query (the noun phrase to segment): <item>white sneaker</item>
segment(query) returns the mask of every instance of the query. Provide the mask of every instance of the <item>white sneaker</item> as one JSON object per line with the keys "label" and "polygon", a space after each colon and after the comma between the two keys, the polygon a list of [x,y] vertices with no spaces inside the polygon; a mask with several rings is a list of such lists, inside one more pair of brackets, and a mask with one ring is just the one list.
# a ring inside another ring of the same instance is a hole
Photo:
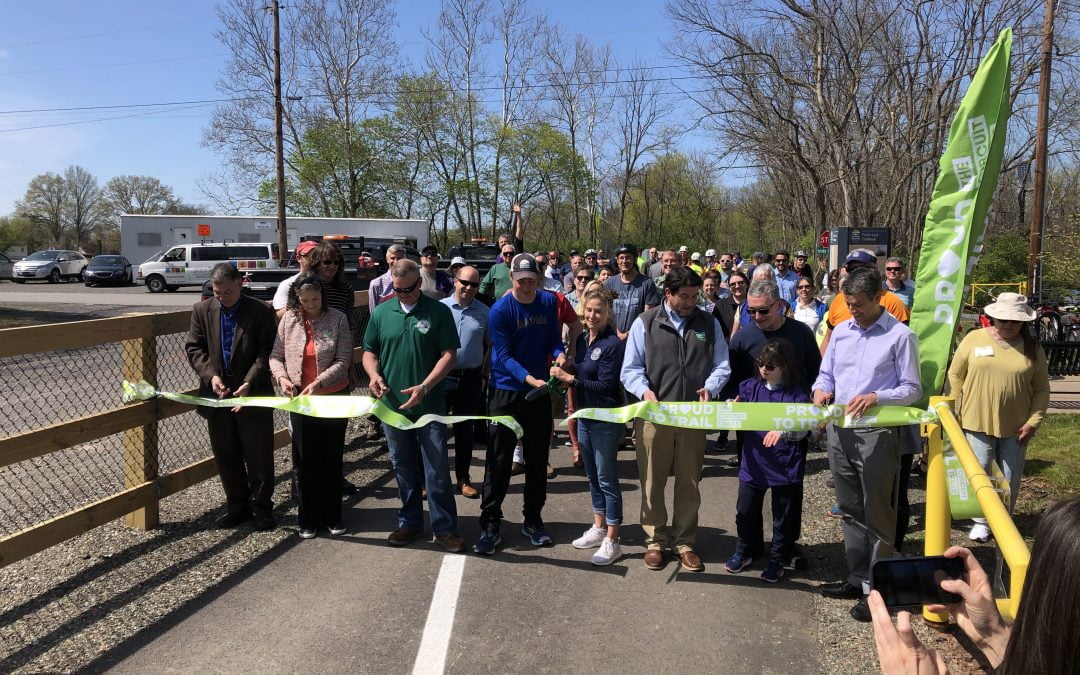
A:
{"label": "white sneaker", "polygon": [[591,560],[593,565],[601,566],[610,565],[621,557],[621,547],[618,540],[604,537],[599,549],[593,556]]}
{"label": "white sneaker", "polygon": [[968,534],[968,538],[973,541],[981,543],[985,543],[988,542],[992,535],[987,525],[988,524],[976,522]]}
{"label": "white sneaker", "polygon": [[588,549],[600,547],[606,536],[606,530],[594,527],[591,527],[584,532],[582,536],[572,541],[572,546],[579,549]]}
{"label": "white sneaker", "polygon": [[519,442],[518,444],[516,444],[514,449],[512,461],[518,463],[524,463],[523,458],[523,450],[522,446]]}

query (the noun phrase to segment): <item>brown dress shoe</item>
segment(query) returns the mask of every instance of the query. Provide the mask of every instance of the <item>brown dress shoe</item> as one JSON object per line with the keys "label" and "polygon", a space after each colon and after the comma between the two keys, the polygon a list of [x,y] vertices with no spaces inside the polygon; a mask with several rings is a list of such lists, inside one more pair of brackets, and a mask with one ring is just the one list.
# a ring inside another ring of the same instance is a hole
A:
{"label": "brown dress shoe", "polygon": [[395,547],[401,547],[405,546],[418,537],[423,531],[413,528],[401,527],[391,533],[388,537],[388,544]]}
{"label": "brown dress shoe", "polygon": [[644,556],[644,563],[647,568],[651,570],[662,570],[665,566],[667,561],[664,552],[660,549],[652,548],[647,550]]}
{"label": "brown dress shoe", "polygon": [[476,499],[480,497],[479,492],[468,480],[459,482],[459,491],[462,496],[469,499]]}
{"label": "brown dress shoe", "polygon": [[446,535],[434,537],[434,541],[449,552],[455,553],[459,553],[464,551],[466,547],[465,539],[455,533],[451,533]]}
{"label": "brown dress shoe", "polygon": [[700,572],[704,571],[704,566],[699,556],[693,550],[687,550],[678,554],[682,568],[688,571],[695,572]]}

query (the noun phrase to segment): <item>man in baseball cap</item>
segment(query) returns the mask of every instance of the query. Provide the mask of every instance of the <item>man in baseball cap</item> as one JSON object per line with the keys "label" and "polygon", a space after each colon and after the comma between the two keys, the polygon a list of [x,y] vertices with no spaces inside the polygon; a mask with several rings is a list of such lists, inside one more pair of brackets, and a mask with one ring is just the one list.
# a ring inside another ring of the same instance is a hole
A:
{"label": "man in baseball cap", "polygon": [[[534,547],[552,545],[552,539],[545,529],[541,513],[546,500],[547,469],[553,424],[550,399],[544,395],[529,397],[530,392],[546,387],[550,369],[549,359],[554,358],[556,366],[562,366],[565,359],[558,317],[558,299],[555,293],[538,292],[540,270],[532,254],[522,253],[513,257],[510,264],[511,292],[499,297],[488,314],[492,344],[490,378],[489,415],[511,415],[521,426],[525,477],[522,532]],[[493,427],[486,457],[480,516],[481,536],[474,546],[476,554],[493,555],[501,541],[502,503],[509,487],[516,436],[508,427],[496,423]]]}
{"label": "man in baseball cap", "polygon": [[309,262],[309,255],[316,247],[319,242],[308,240],[299,243],[295,249],[295,256],[300,268],[300,272],[280,282],[275,292],[272,302],[272,306],[279,320],[284,315],[287,304],[289,291],[294,282],[302,276],[305,276],[311,272],[311,266]]}

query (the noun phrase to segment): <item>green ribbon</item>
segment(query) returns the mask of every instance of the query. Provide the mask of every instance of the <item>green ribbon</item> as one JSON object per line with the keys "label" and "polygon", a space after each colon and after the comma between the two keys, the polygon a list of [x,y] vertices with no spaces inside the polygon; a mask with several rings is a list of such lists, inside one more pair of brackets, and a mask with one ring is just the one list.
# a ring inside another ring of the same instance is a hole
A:
{"label": "green ribbon", "polygon": [[510,416],[451,416],[426,414],[413,421],[388,407],[379,400],[369,396],[311,396],[279,397],[259,396],[218,399],[161,391],[144,381],[134,383],[124,380],[122,401],[126,403],[141,400],[148,400],[158,396],[181,403],[208,407],[229,408],[239,406],[272,408],[319,418],[349,418],[371,414],[387,425],[403,430],[419,429],[434,421],[441,422],[448,425],[473,420],[487,420],[506,426],[519,438],[524,435],[521,426]]}
{"label": "green ribbon", "polygon": [[811,404],[728,402],[650,402],[642,401],[618,408],[585,408],[574,413],[567,419],[586,419],[619,423],[624,423],[636,418],[656,424],[701,430],[810,431],[825,423],[847,428],[861,428],[920,424],[937,421],[937,415],[933,411],[901,406],[875,406],[857,418],[847,415],[843,405],[816,406]]}

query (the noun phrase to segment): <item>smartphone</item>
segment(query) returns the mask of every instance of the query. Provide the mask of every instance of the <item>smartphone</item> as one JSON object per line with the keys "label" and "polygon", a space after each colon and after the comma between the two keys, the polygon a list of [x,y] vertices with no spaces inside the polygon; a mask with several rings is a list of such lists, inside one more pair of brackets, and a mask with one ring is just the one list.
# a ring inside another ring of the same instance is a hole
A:
{"label": "smartphone", "polygon": [[961,596],[942,590],[939,583],[946,579],[962,579],[964,574],[964,562],[961,557],[947,558],[943,556],[926,556],[883,559],[876,561],[872,567],[870,585],[880,593],[887,607],[891,609],[908,609],[930,604],[951,604],[961,601]]}

